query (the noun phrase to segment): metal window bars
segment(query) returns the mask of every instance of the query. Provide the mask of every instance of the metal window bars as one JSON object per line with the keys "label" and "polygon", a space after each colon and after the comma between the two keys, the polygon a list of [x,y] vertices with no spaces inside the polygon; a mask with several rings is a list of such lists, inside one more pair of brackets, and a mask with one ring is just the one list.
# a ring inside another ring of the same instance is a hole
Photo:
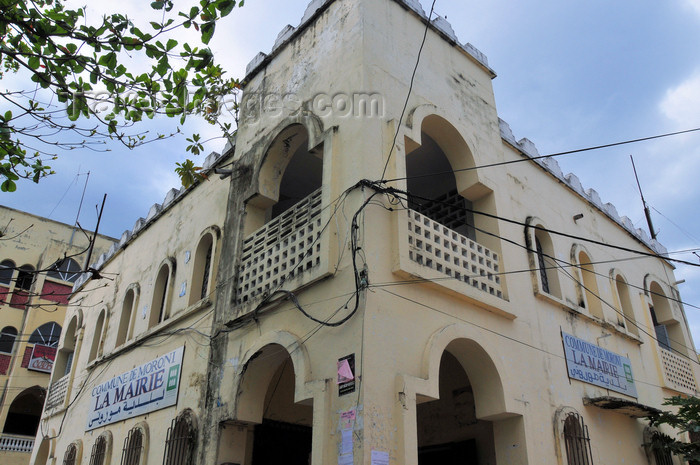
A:
{"label": "metal window bars", "polygon": [[75,465],[76,462],[77,448],[75,444],[70,444],[67,449],[64,455],[63,464],[64,465]]}
{"label": "metal window bars", "polygon": [[563,431],[566,448],[567,460],[568,465],[593,465],[588,428],[584,423],[582,417],[576,413],[570,413],[565,417]]}
{"label": "metal window bars", "polygon": [[106,448],[106,440],[104,436],[99,436],[93,445],[92,449],[91,454],[89,465],[103,465],[105,460]]}
{"label": "metal window bars", "polygon": [[121,465],[139,465],[141,454],[143,447],[143,434],[139,428],[132,428],[125,439],[122,455]]}
{"label": "metal window bars", "polygon": [[172,421],[171,425],[168,429],[166,439],[163,465],[193,465],[193,453],[196,437],[196,432],[190,420],[187,416],[180,416]]}

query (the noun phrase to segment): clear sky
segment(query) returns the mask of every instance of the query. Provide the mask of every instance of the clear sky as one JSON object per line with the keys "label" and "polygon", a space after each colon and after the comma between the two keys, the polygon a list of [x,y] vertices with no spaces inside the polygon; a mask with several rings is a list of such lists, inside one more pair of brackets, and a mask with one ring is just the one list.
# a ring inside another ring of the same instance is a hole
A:
{"label": "clear sky", "polygon": [[[545,154],[700,127],[700,0],[635,0],[578,2],[543,0],[502,1],[436,0],[435,12],[448,18],[461,42],[469,42],[488,56],[490,65],[498,74],[494,86],[499,116],[510,124],[517,140],[525,136],[537,144],[540,154]],[[107,192],[108,198],[100,232],[118,237],[179,182],[173,172],[174,163],[185,158],[185,137],[176,137],[131,151],[113,144],[110,152],[73,151],[61,153],[59,159],[51,163],[58,173],[36,185],[22,184],[15,194],[0,193],[1,204],[72,224],[75,220],[87,170],[91,173],[79,222],[86,228],[95,228],[95,207]],[[700,247],[700,219],[697,215],[700,198],[700,133],[566,156],[558,159],[563,171],[577,174],[586,188],[596,188],[604,202],[611,202],[638,227],[647,228],[629,157],[634,156],[638,173],[661,242],[670,252]],[[287,24],[298,25],[308,2],[299,0],[249,0],[218,25],[212,47],[216,57],[232,76],[243,77],[246,63],[259,51],[269,52],[279,31]],[[676,277],[687,281],[679,286],[684,301],[700,307],[700,268],[683,266],[676,269]],[[685,305],[696,344],[700,342],[700,309]],[[119,1],[120,12],[131,12],[136,17],[143,14],[142,0]],[[107,11],[118,3],[102,1],[90,3],[89,9]],[[154,122],[155,129],[167,132],[172,120]],[[222,140],[209,143],[207,151],[223,149]],[[11,76],[0,83],[3,88],[17,84]],[[673,256],[700,263],[698,257],[687,254]],[[430,8],[429,0],[421,0],[426,13]]]}

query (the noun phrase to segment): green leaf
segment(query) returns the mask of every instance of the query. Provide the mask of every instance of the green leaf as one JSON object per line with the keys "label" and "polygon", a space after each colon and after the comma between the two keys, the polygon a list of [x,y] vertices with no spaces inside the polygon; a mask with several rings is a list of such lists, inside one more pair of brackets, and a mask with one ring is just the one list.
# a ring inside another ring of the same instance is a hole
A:
{"label": "green leaf", "polygon": [[153,9],[160,10],[164,8],[165,4],[165,2],[161,0],[159,0],[151,3],[150,5]]}
{"label": "green leaf", "polygon": [[204,44],[208,44],[213,36],[215,28],[215,22],[211,21],[212,22],[206,22],[201,25],[201,39]]}

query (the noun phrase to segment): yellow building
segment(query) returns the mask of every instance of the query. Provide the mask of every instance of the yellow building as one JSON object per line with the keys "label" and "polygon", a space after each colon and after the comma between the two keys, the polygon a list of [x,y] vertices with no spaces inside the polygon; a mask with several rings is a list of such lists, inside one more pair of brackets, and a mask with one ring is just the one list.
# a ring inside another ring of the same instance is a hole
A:
{"label": "yellow building", "polygon": [[[333,465],[532,464],[589,465],[593,463],[680,464],[680,459],[658,455],[642,446],[654,432],[641,417],[660,408],[665,397],[697,394],[698,363],[667,251],[571,175],[564,175],[554,160],[540,158],[531,141],[515,139],[508,125],[498,117],[491,81],[496,76],[482,53],[458,40],[445,18],[430,19],[415,0],[312,0],[299,26],[284,28],[270,53],[258,55],[248,66],[236,146],[207,159],[208,179],[187,190],[173,191],[123,235],[118,248],[102,256],[94,268],[118,277],[106,287],[93,286],[94,280],[81,281],[66,318],[32,463],[73,465],[294,464]],[[410,94],[415,58],[424,33],[426,40]]]}
{"label": "yellow building", "polygon": [[[0,269],[0,392],[0,423],[2,430],[0,437],[0,453],[3,465],[28,464],[37,430],[64,317],[73,284],[80,274],[87,256],[88,240],[82,232],[71,226],[10,208],[0,207]],[[101,253],[106,252],[115,241],[105,236],[97,235],[94,252]]]}

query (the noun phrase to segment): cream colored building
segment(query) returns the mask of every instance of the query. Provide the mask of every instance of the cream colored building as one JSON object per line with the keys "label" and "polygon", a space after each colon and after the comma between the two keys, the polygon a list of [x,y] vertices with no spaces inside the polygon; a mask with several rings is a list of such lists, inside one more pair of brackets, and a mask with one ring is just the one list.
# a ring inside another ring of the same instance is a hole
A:
{"label": "cream colored building", "polygon": [[[95,289],[94,280],[76,283],[77,294],[67,315],[42,424],[46,436],[36,441],[32,464],[215,464],[264,465],[277,463],[327,465],[567,464],[670,463],[641,446],[652,433],[642,418],[673,394],[696,395],[698,363],[667,251],[571,175],[564,175],[553,159],[535,159],[538,151],[528,139],[516,140],[508,125],[498,117],[491,81],[496,75],[481,52],[460,42],[445,19],[428,20],[418,2],[405,0],[311,1],[299,26],[282,30],[271,53],[258,55],[248,66],[236,146],[207,159],[208,181],[170,194],[122,237],[119,248],[99,258],[98,270],[118,276],[108,287]],[[427,36],[413,87],[402,115],[422,34]],[[72,356],[72,370],[63,370]]]}
{"label": "cream colored building", "polygon": [[[3,465],[28,464],[35,436],[41,433],[38,428],[53,361],[73,283],[79,276],[87,258],[88,240],[80,230],[71,226],[10,208],[0,206],[0,324],[0,424],[2,428],[0,439],[0,457]],[[108,250],[115,240],[98,234],[94,250],[98,255]]]}

